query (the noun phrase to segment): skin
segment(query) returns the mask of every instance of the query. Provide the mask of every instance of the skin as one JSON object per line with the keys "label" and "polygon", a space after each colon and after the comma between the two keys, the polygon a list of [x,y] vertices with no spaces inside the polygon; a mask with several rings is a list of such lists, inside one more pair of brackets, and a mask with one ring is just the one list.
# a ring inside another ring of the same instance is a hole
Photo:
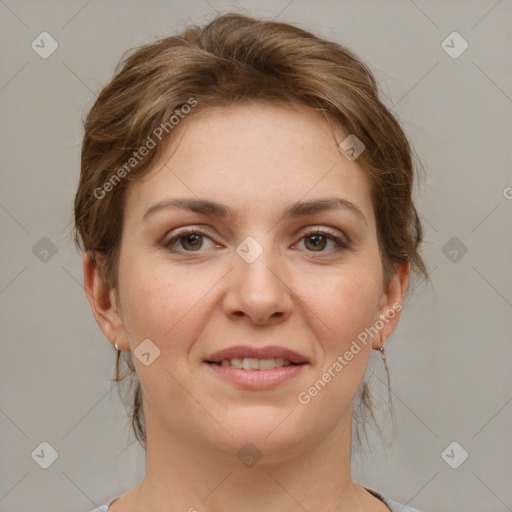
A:
{"label": "skin", "polygon": [[[140,484],[111,505],[110,512],[189,510],[193,507],[200,512],[235,510],[244,512],[313,510],[336,511],[387,511],[387,507],[350,477],[350,452],[353,403],[367,367],[371,349],[378,349],[398,325],[399,311],[365,346],[306,406],[298,402],[297,395],[306,390],[350,347],[353,340],[405,297],[409,273],[409,263],[397,264],[389,285],[385,286],[369,184],[362,166],[340,154],[337,145],[349,134],[306,107],[252,102],[195,113],[175,127],[173,142],[147,176],[130,184],[126,198],[117,292],[103,287],[98,270],[88,253],[84,258],[84,284],[94,315],[105,336],[122,350],[133,350],[148,337],[161,353],[148,367],[133,357],[143,389],[147,434],[146,475]],[[279,345],[295,350],[309,360],[298,376],[270,390],[245,390],[218,377],[202,360],[217,350],[243,344],[258,346]],[[199,198],[217,201],[235,210],[232,220],[174,208],[160,209],[143,220],[144,213],[154,204],[170,198]],[[299,217],[282,219],[281,211],[293,202],[338,196],[358,206],[365,220],[345,207]],[[264,250],[254,262],[248,264],[235,250],[247,236],[252,236]],[[164,247],[170,233],[189,225],[206,234],[198,239],[178,238],[173,245],[175,253]],[[246,467],[237,457],[237,451],[249,441],[264,455],[253,467]],[[326,236],[318,240],[304,234],[315,229],[329,230],[349,241],[349,248],[340,248]]]}

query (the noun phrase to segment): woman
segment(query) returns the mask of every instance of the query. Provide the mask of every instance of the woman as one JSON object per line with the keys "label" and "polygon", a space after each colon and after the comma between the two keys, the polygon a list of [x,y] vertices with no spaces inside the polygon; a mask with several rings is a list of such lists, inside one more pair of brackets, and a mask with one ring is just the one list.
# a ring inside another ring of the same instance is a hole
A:
{"label": "woman", "polygon": [[146,473],[140,485],[98,509],[112,512],[188,510],[193,511],[413,511],[352,480],[350,462],[352,432],[359,412],[354,403],[372,408],[364,378],[371,350],[381,350],[397,324],[411,273],[427,275],[418,251],[423,233],[412,199],[413,171],[410,146],[398,122],[380,101],[372,72],[348,50],[290,25],[230,14],[218,17],[204,28],[193,27],[179,36],[162,39],[127,56],[96,101],[85,122],[81,175],[75,203],[76,241],[84,251],[84,287],[100,329],[117,350],[116,380],[121,382],[120,363],[124,358],[134,385],[131,416],[135,434],[146,450]]}

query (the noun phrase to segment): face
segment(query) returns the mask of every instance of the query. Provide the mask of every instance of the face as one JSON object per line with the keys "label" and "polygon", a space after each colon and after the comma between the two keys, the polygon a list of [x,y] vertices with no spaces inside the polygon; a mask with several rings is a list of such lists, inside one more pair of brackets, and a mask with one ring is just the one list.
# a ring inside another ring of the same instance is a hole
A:
{"label": "face", "polygon": [[[380,324],[387,339],[399,316],[393,304],[403,296],[397,278],[385,289],[369,184],[363,168],[341,155],[336,145],[348,135],[308,108],[254,103],[215,109],[191,116],[176,128],[175,138],[165,155],[141,181],[133,181],[127,192],[119,269],[119,287],[115,310],[119,326],[109,331],[122,349],[139,350],[147,355],[133,358],[143,388],[146,422],[154,435],[171,436],[183,443],[215,449],[234,456],[245,443],[253,442],[266,455],[280,457],[313,445],[350,425],[353,401],[364,375],[372,346],[371,329],[382,315],[393,309],[393,318]],[[206,206],[200,201],[214,202],[216,207]],[[377,335],[372,342],[381,346]]]}

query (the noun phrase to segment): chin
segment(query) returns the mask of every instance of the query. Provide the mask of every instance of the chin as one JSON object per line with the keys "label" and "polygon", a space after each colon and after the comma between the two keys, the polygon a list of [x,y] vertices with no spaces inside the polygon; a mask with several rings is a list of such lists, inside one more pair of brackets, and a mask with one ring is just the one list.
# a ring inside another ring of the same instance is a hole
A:
{"label": "chin", "polygon": [[267,462],[272,463],[287,459],[304,450],[304,443],[315,444],[314,430],[308,433],[306,421],[289,408],[265,407],[239,408],[231,414],[227,414],[219,421],[232,436],[228,435],[223,429],[216,429],[216,435],[212,438],[212,430],[204,434],[209,436],[209,444],[216,450],[220,451],[231,459],[235,456],[237,460],[244,456],[263,456],[263,463]]}

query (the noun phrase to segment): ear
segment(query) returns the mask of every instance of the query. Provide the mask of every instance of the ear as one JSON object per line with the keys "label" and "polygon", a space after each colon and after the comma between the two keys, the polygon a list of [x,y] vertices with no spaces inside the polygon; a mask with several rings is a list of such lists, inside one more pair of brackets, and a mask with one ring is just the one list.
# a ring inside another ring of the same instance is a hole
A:
{"label": "ear", "polygon": [[117,341],[119,349],[129,349],[129,345],[126,338],[119,309],[117,303],[115,290],[109,289],[106,287],[101,276],[99,265],[92,253],[89,251],[85,253],[83,260],[84,289],[94,315],[99,326],[105,336],[113,345]]}
{"label": "ear", "polygon": [[378,350],[391,335],[398,323],[402,309],[402,305],[407,289],[410,271],[410,262],[399,262],[394,264],[394,273],[386,288],[382,293],[379,304],[378,316],[375,320],[375,324],[379,327],[380,336],[373,336],[372,348]]}

